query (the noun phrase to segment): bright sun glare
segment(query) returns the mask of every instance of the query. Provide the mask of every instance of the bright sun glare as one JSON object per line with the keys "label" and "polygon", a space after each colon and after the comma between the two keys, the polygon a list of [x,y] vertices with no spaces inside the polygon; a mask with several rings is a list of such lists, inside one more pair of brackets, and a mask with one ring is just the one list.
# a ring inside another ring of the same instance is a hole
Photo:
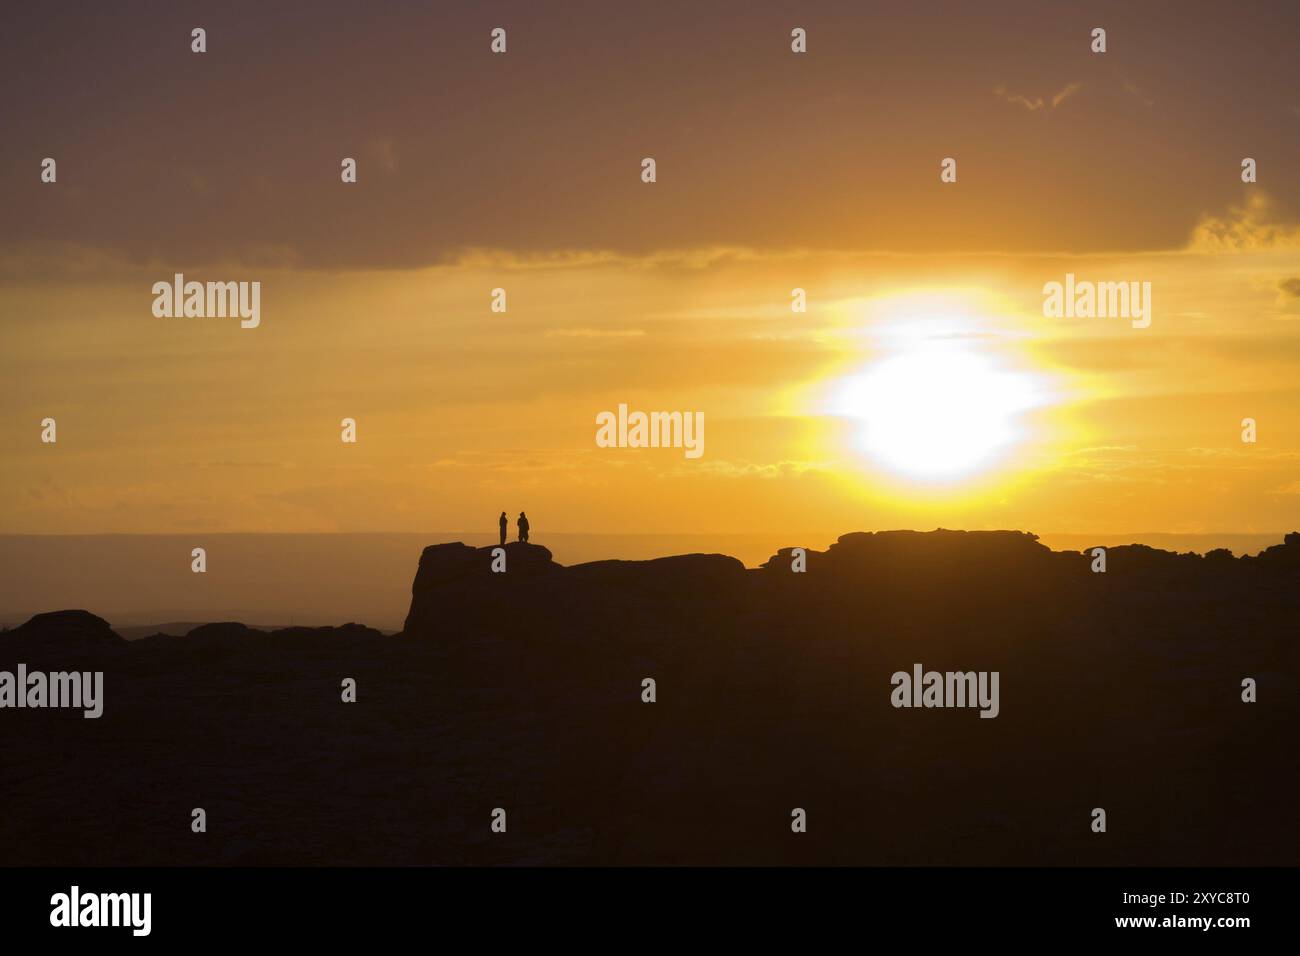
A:
{"label": "bright sun glare", "polygon": [[1021,415],[1042,402],[1035,377],[1003,367],[990,356],[957,344],[915,343],[901,353],[883,358],[843,384],[836,403],[839,413],[862,420],[860,443],[865,452],[885,467],[913,479],[941,481],[964,477],[992,466],[1026,436]]}

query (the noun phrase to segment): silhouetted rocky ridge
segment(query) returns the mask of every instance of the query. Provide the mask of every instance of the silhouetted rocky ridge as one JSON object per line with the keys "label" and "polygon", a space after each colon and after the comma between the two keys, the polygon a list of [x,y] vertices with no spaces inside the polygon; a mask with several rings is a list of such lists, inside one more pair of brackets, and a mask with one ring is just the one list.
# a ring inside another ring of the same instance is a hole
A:
{"label": "silhouetted rocky ridge", "polygon": [[[1300,841],[1291,806],[1300,777],[1290,753],[1300,718],[1295,622],[1300,616],[1300,533],[1256,556],[1175,554],[1136,545],[1106,549],[1106,573],[1094,573],[1091,552],[1052,552],[1029,533],[943,531],[848,533],[824,551],[779,551],[756,569],[717,553],[560,566],[543,545],[505,545],[505,573],[493,571],[494,549],[436,544],[419,555],[404,632],[390,637],[361,625],[263,631],[228,622],[126,642],[88,611],[54,611],[0,636],[0,665],[104,671],[104,715],[0,709],[6,800],[0,839],[9,864],[666,864],[1300,864]],[[995,720],[968,708],[894,707],[891,676],[917,666],[938,671],[999,672],[1001,701]],[[508,810],[508,833],[489,832],[492,808]],[[190,811],[207,810],[209,833],[190,833]],[[1108,832],[1090,832],[1092,808],[1107,808]],[[808,811],[808,833],[790,832],[794,807]],[[1243,679],[1257,683],[1258,702],[1242,702]],[[341,701],[343,680],[356,681],[356,703]]]}

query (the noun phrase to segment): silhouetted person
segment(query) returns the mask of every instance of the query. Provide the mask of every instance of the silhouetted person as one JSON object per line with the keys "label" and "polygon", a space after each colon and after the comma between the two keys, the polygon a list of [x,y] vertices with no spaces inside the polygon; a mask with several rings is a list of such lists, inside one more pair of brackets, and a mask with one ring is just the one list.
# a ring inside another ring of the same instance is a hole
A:
{"label": "silhouetted person", "polygon": [[519,533],[519,542],[528,543],[529,529],[529,523],[525,513],[521,511],[517,522]]}
{"label": "silhouetted person", "polygon": [[500,543],[503,547],[506,543],[508,524],[507,514],[504,510],[499,517]]}

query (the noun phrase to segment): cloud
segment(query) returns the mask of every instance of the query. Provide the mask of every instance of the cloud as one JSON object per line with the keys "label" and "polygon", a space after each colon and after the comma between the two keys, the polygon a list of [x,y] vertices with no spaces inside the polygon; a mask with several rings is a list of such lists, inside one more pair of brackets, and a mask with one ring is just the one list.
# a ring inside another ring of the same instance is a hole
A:
{"label": "cloud", "polygon": [[1291,277],[1279,281],[1278,287],[1284,296],[1291,298],[1300,298],[1300,277]]}
{"label": "cloud", "polygon": [[1051,105],[1053,109],[1057,108],[1063,102],[1083,87],[1082,83],[1075,82],[1069,84],[1051,98]]}
{"label": "cloud", "polygon": [[119,281],[124,277],[145,276],[156,278],[180,271],[236,269],[295,270],[302,268],[303,262],[299,249],[293,245],[247,241],[230,245],[218,254],[189,254],[182,258],[163,259],[156,253],[135,255],[126,250],[107,245],[51,240],[35,240],[24,242],[0,242],[0,279],[49,280],[74,278]]}
{"label": "cloud", "polygon": [[1232,207],[1225,216],[1206,216],[1194,227],[1187,251],[1211,254],[1275,250],[1300,248],[1300,225],[1278,220],[1273,204],[1264,193],[1255,191],[1244,206]]}
{"label": "cloud", "polygon": [[1021,94],[1009,94],[1002,85],[995,88],[994,93],[1006,102],[1019,105],[1032,112],[1037,112],[1045,109],[1054,110],[1074,94],[1084,87],[1081,82],[1071,82],[1059,91],[1046,99],[1040,96],[1031,99]]}
{"label": "cloud", "polygon": [[1121,81],[1125,92],[1139,101],[1148,108],[1153,107],[1155,101],[1125,77],[1121,77]]}
{"label": "cloud", "polygon": [[610,330],[591,328],[562,328],[549,330],[545,333],[546,337],[579,338],[616,338],[645,336],[645,332],[641,329],[616,329]]}
{"label": "cloud", "polygon": [[809,255],[807,250],[762,250],[737,246],[707,246],[695,248],[670,248],[644,253],[625,253],[610,249],[584,249],[570,248],[528,253],[502,248],[466,248],[448,255],[442,264],[454,268],[509,270],[515,271],[607,267],[650,270],[663,269],[703,270],[731,263],[757,262]]}
{"label": "cloud", "polygon": [[701,475],[730,479],[739,478],[750,478],[773,479],[788,477],[798,477],[808,472],[833,470],[834,462],[786,460],[765,464],[744,460],[739,461],[702,459],[689,465],[677,464],[663,473],[664,477],[697,477]]}

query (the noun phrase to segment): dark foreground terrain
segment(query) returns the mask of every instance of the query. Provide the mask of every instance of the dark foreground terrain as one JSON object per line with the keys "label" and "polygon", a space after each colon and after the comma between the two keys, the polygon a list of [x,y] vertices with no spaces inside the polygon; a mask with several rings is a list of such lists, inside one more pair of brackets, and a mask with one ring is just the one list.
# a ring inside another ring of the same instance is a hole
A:
{"label": "dark foreground terrain", "polygon": [[[127,642],[85,610],[41,615],[0,637],[0,670],[103,670],[104,716],[88,721],[77,711],[0,709],[0,864],[1090,864],[1209,865],[1300,864],[1296,760],[1300,534],[1256,557],[1176,555],[1139,546],[1109,549],[1107,573],[1092,573],[1090,555],[1051,552],[1025,533],[938,531],[846,535],[796,575],[785,551],[754,571],[721,554],[559,567],[544,547],[509,544],[507,574],[492,574],[490,550],[450,544],[424,550],[404,633],[388,637],[362,626],[258,631],[227,623]],[[894,709],[890,676],[919,662],[928,670],[1000,671],[1000,716],[981,720],[976,709]],[[791,809],[807,810],[808,832],[791,833]],[[494,807],[507,810],[507,833],[490,832]],[[207,833],[190,832],[193,808],[207,811]],[[1245,677],[1258,681],[1258,703],[1241,702]],[[1107,833],[1090,830],[1095,807],[1107,810]],[[357,703],[341,702],[343,679],[357,681]],[[657,681],[657,702],[642,702],[642,679]]]}

